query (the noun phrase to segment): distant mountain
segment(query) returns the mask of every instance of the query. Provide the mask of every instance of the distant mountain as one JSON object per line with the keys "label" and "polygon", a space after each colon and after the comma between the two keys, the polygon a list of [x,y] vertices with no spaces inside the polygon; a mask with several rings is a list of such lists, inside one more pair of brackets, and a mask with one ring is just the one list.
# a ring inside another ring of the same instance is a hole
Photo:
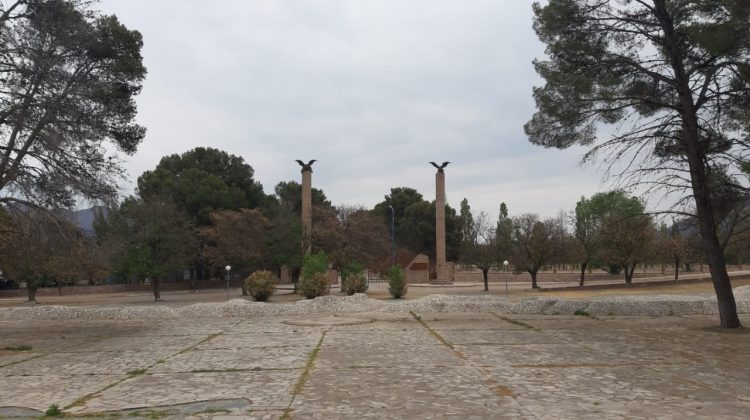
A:
{"label": "distant mountain", "polygon": [[[84,235],[89,236],[95,236],[95,231],[93,225],[97,214],[101,212],[106,215],[107,211],[107,208],[103,206],[94,206],[94,207],[72,211],[68,210],[58,210],[54,212],[66,219],[81,230]],[[14,208],[19,211],[24,212],[30,211],[30,208],[24,205],[15,205]]]}
{"label": "distant mountain", "polygon": [[84,235],[89,236],[94,236],[95,234],[93,224],[96,217],[97,213],[102,212],[106,213],[106,208],[102,206],[95,206],[87,209],[83,209],[71,212],[69,219],[73,224],[80,228]]}

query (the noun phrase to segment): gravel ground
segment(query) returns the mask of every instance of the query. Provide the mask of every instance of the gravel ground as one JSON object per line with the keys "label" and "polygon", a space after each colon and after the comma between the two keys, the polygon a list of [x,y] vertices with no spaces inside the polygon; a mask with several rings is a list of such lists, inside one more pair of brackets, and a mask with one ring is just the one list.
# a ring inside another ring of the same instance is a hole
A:
{"label": "gravel ground", "polygon": [[[714,295],[663,295],[613,296],[584,299],[566,299],[546,297],[531,298],[513,302],[498,296],[464,296],[436,294],[417,299],[385,301],[368,298],[364,293],[349,297],[328,296],[286,304],[269,304],[236,299],[221,303],[202,303],[179,307],[134,306],[99,308],[95,307],[45,306],[4,308],[0,310],[0,320],[25,319],[51,320],[74,319],[167,319],[191,317],[298,316],[310,314],[322,314],[372,312],[390,313],[395,312],[492,312],[510,314],[527,314],[568,315],[580,310],[592,315],[656,316],[663,315],[711,315],[719,313]],[[734,289],[739,313],[750,313],[750,286],[741,286]]]}

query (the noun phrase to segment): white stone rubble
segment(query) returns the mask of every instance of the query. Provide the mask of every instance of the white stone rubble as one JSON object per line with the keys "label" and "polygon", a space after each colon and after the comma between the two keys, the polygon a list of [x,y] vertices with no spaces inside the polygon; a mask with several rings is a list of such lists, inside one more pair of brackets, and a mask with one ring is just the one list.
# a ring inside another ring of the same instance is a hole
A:
{"label": "white stone rubble", "polygon": [[[398,313],[413,311],[418,313],[435,312],[492,312],[510,314],[528,314],[569,315],[581,310],[592,315],[651,316],[674,315],[695,315],[718,314],[716,297],[710,294],[698,295],[657,295],[613,296],[574,300],[548,297],[530,298],[517,302],[512,302],[501,296],[464,296],[436,294],[413,300],[397,300],[389,301],[370,299],[364,293],[346,297],[328,296],[286,304],[252,302],[244,299],[234,299],[221,303],[201,303],[178,307],[136,306],[98,308],[94,307],[44,306],[4,308],[0,309],[0,320],[25,319],[51,320],[70,319],[168,319],[172,318],[294,316],[313,314],[328,314],[365,312]],[[743,286],[733,289],[739,313],[750,313],[750,286]]]}

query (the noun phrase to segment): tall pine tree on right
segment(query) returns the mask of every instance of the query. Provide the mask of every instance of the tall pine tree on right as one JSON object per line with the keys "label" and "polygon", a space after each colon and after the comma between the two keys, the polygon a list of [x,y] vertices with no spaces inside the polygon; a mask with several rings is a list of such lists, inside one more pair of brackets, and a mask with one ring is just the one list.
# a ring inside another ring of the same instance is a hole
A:
{"label": "tall pine tree on right", "polygon": [[546,57],[535,61],[534,66],[547,84],[534,90],[537,111],[524,128],[531,142],[546,147],[563,149],[575,145],[588,146],[583,161],[602,160],[609,176],[614,175],[625,185],[683,197],[671,211],[694,217],[702,239],[702,250],[709,264],[723,329],[741,327],[721,244],[717,231],[721,223],[723,203],[729,190],[733,197],[746,197],[749,193],[747,173],[750,146],[750,0],[550,0],[544,5],[534,3],[534,29],[546,48]]}

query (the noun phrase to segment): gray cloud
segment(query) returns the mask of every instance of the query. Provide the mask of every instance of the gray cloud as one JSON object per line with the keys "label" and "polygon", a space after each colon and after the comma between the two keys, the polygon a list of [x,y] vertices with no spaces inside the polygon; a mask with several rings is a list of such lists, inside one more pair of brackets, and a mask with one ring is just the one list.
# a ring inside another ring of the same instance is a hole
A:
{"label": "gray cloud", "polygon": [[100,10],[117,14],[123,24],[144,33],[144,55],[149,74],[139,101],[139,121],[148,127],[148,137],[136,155],[125,160],[133,182],[142,171],[153,168],[164,154],[180,153],[197,146],[217,147],[243,156],[253,167],[268,193],[278,181],[299,178],[295,158],[318,158],[314,181],[336,203],[371,205],[381,200],[392,186],[412,186],[429,198],[434,195],[434,172],[427,160],[453,161],[447,172],[448,199],[454,207],[466,196],[477,213],[482,209],[496,215],[500,201],[507,202],[512,213],[531,211],[547,216],[556,214],[560,208],[571,209],[582,194],[589,195],[602,188],[598,172],[577,166],[582,150],[545,150],[529,144],[521,128],[534,112],[531,89],[542,83],[533,70],[532,60],[544,52],[531,27],[531,1],[479,0],[464,2],[435,0],[405,1],[190,1],[102,0]]}

